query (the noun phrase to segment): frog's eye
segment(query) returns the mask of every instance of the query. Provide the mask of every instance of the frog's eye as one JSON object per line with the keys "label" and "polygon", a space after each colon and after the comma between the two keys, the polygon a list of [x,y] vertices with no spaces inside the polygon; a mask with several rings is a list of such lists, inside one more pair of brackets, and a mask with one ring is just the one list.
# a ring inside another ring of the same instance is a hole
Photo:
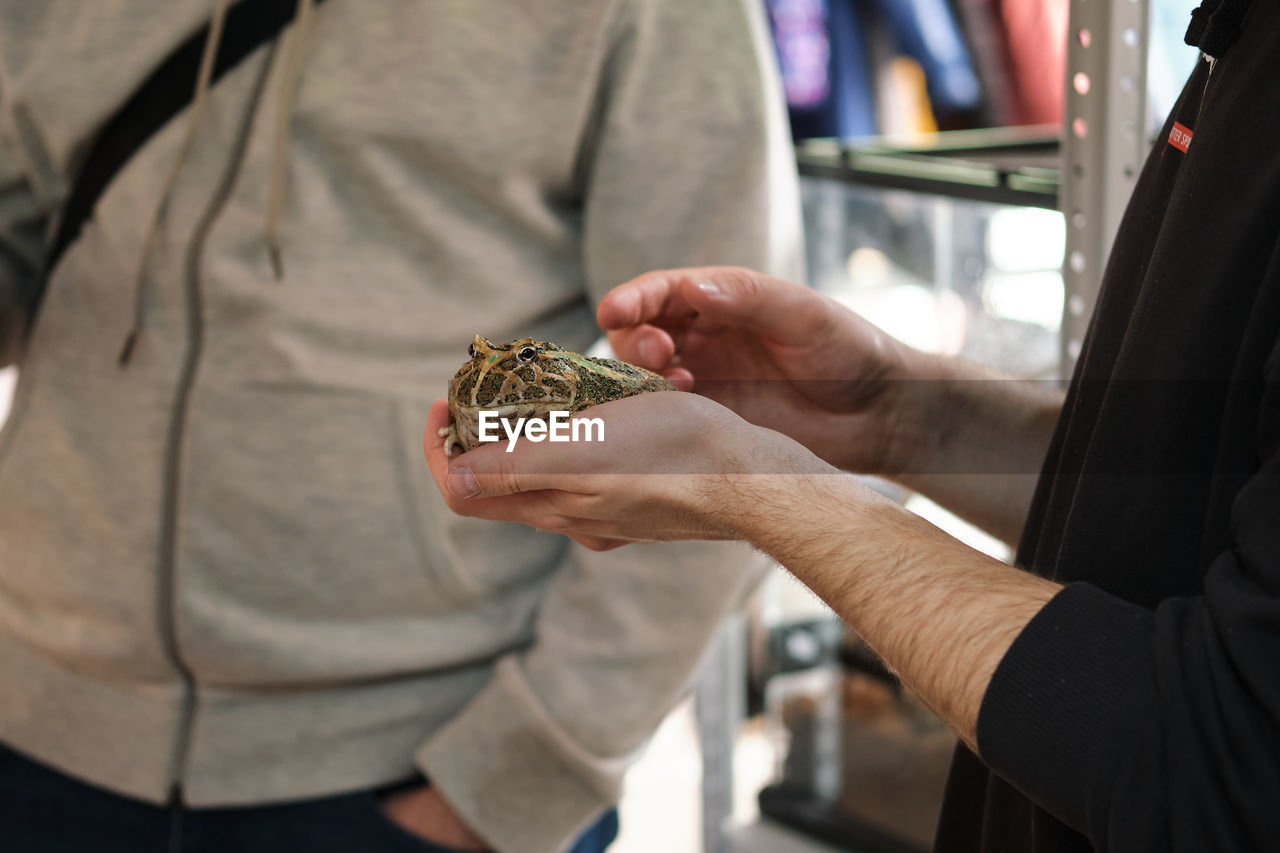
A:
{"label": "frog's eye", "polygon": [[535,347],[531,346],[525,346],[518,351],[517,356],[518,360],[523,363],[531,362],[537,356],[537,351]]}
{"label": "frog's eye", "polygon": [[468,348],[468,354],[469,358],[476,358],[476,353],[474,343],[471,343]]}

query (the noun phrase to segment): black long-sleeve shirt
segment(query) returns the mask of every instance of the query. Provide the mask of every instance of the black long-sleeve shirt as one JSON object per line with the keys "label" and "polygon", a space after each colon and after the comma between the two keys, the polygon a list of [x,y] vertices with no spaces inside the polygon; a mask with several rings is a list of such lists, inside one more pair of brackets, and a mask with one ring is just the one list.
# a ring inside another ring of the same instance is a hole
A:
{"label": "black long-sleeve shirt", "polygon": [[1198,851],[1280,850],[1280,69],[1280,3],[1208,2],[1223,14],[1211,31],[1217,63],[1199,62],[1147,163],[1117,236],[1094,319],[1056,431],[1019,550],[1020,565],[1068,584],[1024,629],[1000,664],[984,699],[977,728],[981,761],[962,749],[954,766],[937,842],[939,851]]}

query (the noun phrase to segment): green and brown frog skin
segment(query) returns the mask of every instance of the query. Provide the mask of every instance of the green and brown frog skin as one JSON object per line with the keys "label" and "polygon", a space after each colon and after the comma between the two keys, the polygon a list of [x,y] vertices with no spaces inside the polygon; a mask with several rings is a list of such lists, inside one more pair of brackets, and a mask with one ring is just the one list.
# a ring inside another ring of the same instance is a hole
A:
{"label": "green and brown frog skin", "polygon": [[470,359],[463,364],[449,383],[448,402],[454,423],[441,431],[447,456],[455,444],[468,451],[479,445],[478,433],[479,411],[484,410],[496,411],[499,418],[525,418],[545,420],[550,411],[562,410],[572,413],[606,402],[647,392],[676,390],[669,381],[650,371],[617,360],[591,357],[563,349],[552,343],[523,338],[504,345],[496,345],[476,334],[469,350]]}

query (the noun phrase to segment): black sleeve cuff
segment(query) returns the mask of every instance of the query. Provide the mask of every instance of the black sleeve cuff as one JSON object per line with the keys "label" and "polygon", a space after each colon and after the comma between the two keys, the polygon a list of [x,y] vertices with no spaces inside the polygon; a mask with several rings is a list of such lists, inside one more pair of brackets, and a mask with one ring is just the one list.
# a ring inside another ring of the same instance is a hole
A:
{"label": "black sleeve cuff", "polygon": [[1155,697],[1152,636],[1154,618],[1152,612],[1116,598],[1085,582],[1066,586],[1026,626],[997,667],[983,700],[978,721],[978,743],[981,756],[990,768],[1060,820],[1091,837],[1105,818],[1113,775]]}

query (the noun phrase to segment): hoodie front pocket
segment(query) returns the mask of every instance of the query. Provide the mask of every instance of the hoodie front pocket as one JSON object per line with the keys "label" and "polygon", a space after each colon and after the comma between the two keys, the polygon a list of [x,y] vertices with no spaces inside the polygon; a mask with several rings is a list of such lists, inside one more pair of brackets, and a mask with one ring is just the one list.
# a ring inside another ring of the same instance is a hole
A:
{"label": "hoodie front pocket", "polygon": [[[449,568],[447,555],[423,530],[415,489],[406,483],[403,428],[399,403],[385,396],[324,389],[207,387],[194,409],[185,460],[186,476],[179,507],[179,556],[174,577],[180,646],[197,671],[209,677],[240,681],[250,676],[299,678],[370,677],[483,656],[510,639],[495,623],[510,616],[479,605],[479,590],[465,588]],[[419,453],[417,469],[427,470]]]}

